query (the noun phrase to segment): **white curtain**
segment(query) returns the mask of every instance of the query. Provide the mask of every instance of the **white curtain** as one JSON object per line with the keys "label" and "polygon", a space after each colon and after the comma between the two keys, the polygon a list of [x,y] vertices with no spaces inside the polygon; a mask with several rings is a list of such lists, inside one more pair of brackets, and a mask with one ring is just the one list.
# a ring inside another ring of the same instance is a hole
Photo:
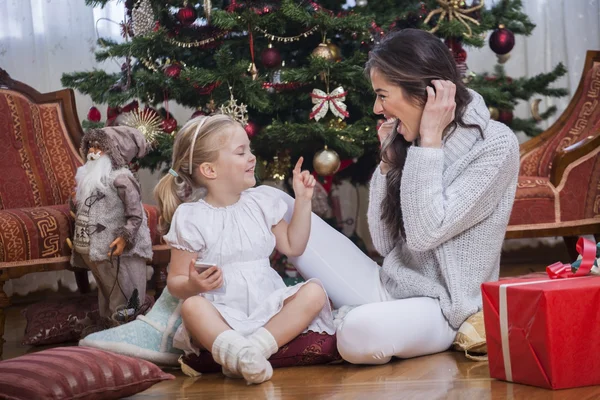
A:
{"label": "white curtain", "polygon": [[[123,1],[112,1],[104,9],[87,7],[84,0],[0,0],[0,65],[14,78],[24,82],[41,92],[45,92],[62,89],[60,78],[64,72],[84,71],[98,68],[112,72],[119,71],[122,60],[97,63],[93,57],[98,35],[122,41],[118,24],[124,19]],[[568,70],[568,75],[557,82],[555,87],[568,87],[571,96],[578,85],[586,50],[591,49],[600,50],[600,0],[523,0],[524,10],[537,25],[531,37],[518,36],[509,61],[505,64],[508,74],[513,77],[528,76],[550,71],[558,62],[563,62]],[[10,294],[14,291],[23,294],[42,286],[55,287],[60,279],[68,286],[75,287],[71,272],[29,274],[4,286]],[[467,63],[472,70],[478,73],[492,70],[495,63],[494,53],[486,46],[481,49],[468,49]],[[140,171],[144,203],[154,203],[151,193],[159,175]],[[89,97],[77,94],[77,106],[80,119],[85,119],[88,109],[93,105]],[[541,106],[542,110],[554,103],[560,111],[553,120],[565,109],[570,97],[562,99],[544,99]],[[170,109],[180,124],[188,119],[192,111],[172,105]],[[528,117],[529,105],[521,104],[514,113],[520,117]],[[106,106],[99,106],[104,118],[106,118]],[[347,4],[352,5],[355,0],[349,0]],[[495,0],[487,0],[489,6]]]}
{"label": "white curtain", "polygon": [[[42,93],[62,89],[60,79],[63,73],[88,70],[98,68],[113,72],[120,70],[120,64],[113,61],[97,63],[94,56],[97,38],[96,25],[101,36],[118,40],[120,36],[120,27],[116,24],[124,19],[123,2],[113,2],[103,9],[85,6],[85,0],[0,0],[0,65],[15,79],[26,83]],[[84,119],[92,103],[87,96],[78,95],[77,100],[79,118]],[[109,19],[117,23],[111,23],[101,18]]]}

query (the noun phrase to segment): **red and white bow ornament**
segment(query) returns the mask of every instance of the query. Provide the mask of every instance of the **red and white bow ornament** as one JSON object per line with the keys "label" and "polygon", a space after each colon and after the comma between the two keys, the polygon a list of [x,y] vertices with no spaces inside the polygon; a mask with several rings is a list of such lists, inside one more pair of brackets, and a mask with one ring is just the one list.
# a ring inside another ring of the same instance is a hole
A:
{"label": "red and white bow ornament", "polygon": [[350,114],[346,111],[347,107],[343,102],[347,93],[341,86],[340,86],[328,94],[318,89],[314,89],[310,95],[312,99],[312,103],[315,104],[309,118],[313,118],[317,121],[325,116],[330,108],[335,117],[336,116],[343,119]]}

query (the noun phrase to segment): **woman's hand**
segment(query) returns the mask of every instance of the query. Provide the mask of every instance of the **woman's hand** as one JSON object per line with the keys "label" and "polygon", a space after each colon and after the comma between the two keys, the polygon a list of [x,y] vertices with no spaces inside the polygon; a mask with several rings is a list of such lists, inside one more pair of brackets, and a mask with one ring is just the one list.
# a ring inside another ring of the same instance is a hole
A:
{"label": "woman's hand", "polygon": [[[396,119],[390,119],[381,124],[378,130],[378,136],[381,146],[383,144],[392,132],[395,125],[397,121]],[[380,169],[381,173],[385,175],[391,169],[391,165],[383,160],[380,163]],[[392,149],[388,148],[388,159],[391,158],[391,154],[389,153]]]}
{"label": "woman's hand", "polygon": [[440,148],[442,143],[442,135],[447,126],[454,120],[455,116],[456,103],[455,100],[456,88],[455,84],[449,81],[435,80],[431,82],[435,87],[435,91],[429,86],[426,88],[428,96],[426,104],[422,115],[420,129],[420,143],[421,147],[425,147]]}
{"label": "woman's hand", "polygon": [[195,258],[190,261],[189,268],[189,278],[188,276],[189,285],[195,289],[199,293],[204,293],[219,288],[223,285],[223,278],[221,269],[215,266],[209,268],[201,273],[198,273],[195,267],[195,263],[196,259]]}
{"label": "woman's hand", "polygon": [[300,157],[293,171],[293,187],[296,199],[305,200],[312,200],[314,189],[316,182],[315,178],[307,171],[301,171],[301,167],[303,162],[303,157]]}

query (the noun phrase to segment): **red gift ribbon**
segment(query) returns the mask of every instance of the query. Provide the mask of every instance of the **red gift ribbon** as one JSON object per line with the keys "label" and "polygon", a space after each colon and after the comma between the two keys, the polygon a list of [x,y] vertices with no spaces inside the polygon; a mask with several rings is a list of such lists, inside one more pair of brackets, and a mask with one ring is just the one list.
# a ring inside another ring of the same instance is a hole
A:
{"label": "red gift ribbon", "polygon": [[565,264],[558,262],[551,265],[546,268],[546,272],[551,279],[567,278],[587,275],[592,269],[596,256],[596,244],[590,240],[580,237],[576,245],[576,250],[582,257],[580,267],[573,274],[571,264]]}
{"label": "red gift ribbon", "polygon": [[318,108],[309,115],[310,118],[314,118],[319,112],[327,101],[331,103],[329,107],[335,107],[339,111],[342,116],[348,117],[349,113],[338,106],[335,102],[331,101],[332,100],[347,96],[347,91],[345,91],[332,97],[329,93],[325,96],[321,96],[314,93],[310,93],[311,98],[316,98],[324,101],[320,103]]}

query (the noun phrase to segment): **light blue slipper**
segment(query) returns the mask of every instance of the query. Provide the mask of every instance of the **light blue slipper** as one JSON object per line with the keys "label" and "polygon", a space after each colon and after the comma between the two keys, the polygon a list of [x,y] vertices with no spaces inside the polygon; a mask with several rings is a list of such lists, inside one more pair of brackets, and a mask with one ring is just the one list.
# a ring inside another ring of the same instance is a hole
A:
{"label": "light blue slipper", "polygon": [[152,309],[145,315],[139,315],[135,320],[117,327],[91,334],[79,341],[79,345],[97,348],[124,355],[140,358],[160,365],[171,366],[179,366],[178,358],[184,353],[173,347],[173,336],[182,322],[180,313],[181,301],[170,294],[166,287]]}

